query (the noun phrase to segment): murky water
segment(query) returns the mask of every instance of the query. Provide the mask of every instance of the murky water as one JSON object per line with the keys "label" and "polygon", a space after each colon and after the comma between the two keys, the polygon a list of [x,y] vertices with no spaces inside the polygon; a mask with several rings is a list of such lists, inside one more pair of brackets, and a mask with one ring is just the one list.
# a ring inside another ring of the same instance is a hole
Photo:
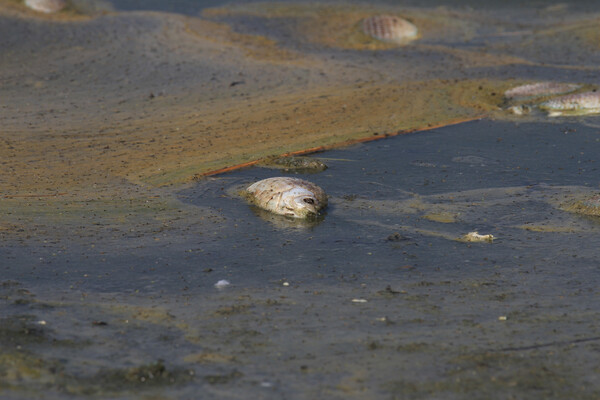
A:
{"label": "murky water", "polygon": [[[600,395],[599,217],[571,213],[571,205],[599,192],[600,119],[596,116],[550,119],[540,112],[519,118],[503,113],[500,91],[520,80],[550,79],[596,85],[600,53],[594,41],[595,2],[461,2],[452,7],[440,1],[379,2],[375,4],[320,2],[316,13],[303,2],[265,6],[242,0],[222,9],[223,1],[110,1],[115,12],[89,19],[56,21],[26,14],[14,0],[0,0],[0,43],[3,86],[0,101],[2,174],[0,204],[0,397],[4,399],[63,398],[391,399],[544,398],[597,399]],[[316,183],[330,195],[330,205],[316,221],[298,221],[272,215],[246,203],[236,192],[255,180],[278,175],[298,176]],[[258,167],[202,178],[204,172],[266,155],[484,115],[488,118],[312,154],[329,166],[323,173],[299,174]],[[397,7],[418,23],[425,35],[411,47],[392,48],[335,34],[346,20]],[[465,243],[459,238],[472,231],[495,236],[493,242]],[[214,285],[223,279],[231,284],[219,289]]]}
{"label": "murky water", "polygon": [[[17,379],[9,375],[10,396],[27,398],[49,383],[48,399],[70,394],[129,398],[131,392],[183,397],[204,391],[210,396],[238,398],[288,398],[365,396],[387,398],[531,396],[593,398],[598,394],[597,377],[599,282],[597,240],[600,230],[599,218],[581,216],[559,209],[569,199],[599,191],[596,176],[600,130],[567,119],[555,124],[521,124],[478,121],[317,154],[330,168],[319,174],[299,175],[324,187],[332,198],[325,216],[314,223],[301,223],[258,211],[234,194],[240,185],[280,173],[269,168],[252,168],[207,179],[179,193],[182,201],[215,210],[219,223],[201,236],[163,234],[167,244],[144,242],[135,237],[98,241],[93,249],[66,242],[4,247],[11,263],[3,268],[3,343]],[[452,239],[473,230],[496,237],[493,243],[463,243]],[[220,290],[212,286],[224,278],[232,284]]]}

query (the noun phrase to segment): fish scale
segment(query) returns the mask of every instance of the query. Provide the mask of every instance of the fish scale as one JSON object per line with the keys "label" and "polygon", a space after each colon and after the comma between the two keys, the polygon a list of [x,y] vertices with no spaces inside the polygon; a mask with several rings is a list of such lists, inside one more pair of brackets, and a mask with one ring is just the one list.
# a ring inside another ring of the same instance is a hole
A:
{"label": "fish scale", "polygon": [[385,15],[381,15],[379,16],[374,16],[363,20],[363,29],[364,33],[379,40],[401,44],[417,37],[417,30],[416,26],[406,20],[395,16]]}
{"label": "fish scale", "polygon": [[319,187],[312,183],[298,178],[284,177],[275,177],[262,180],[251,185],[246,189],[251,201],[259,207],[277,214],[299,218],[304,218],[310,215],[315,215],[323,208],[327,205],[327,197],[324,191]]}

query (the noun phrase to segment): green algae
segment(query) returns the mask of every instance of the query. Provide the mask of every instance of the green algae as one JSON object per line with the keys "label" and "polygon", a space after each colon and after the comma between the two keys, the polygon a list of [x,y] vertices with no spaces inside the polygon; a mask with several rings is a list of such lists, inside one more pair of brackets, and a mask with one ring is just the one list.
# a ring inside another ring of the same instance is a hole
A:
{"label": "green algae", "polygon": [[257,166],[282,170],[284,172],[307,173],[317,173],[322,172],[328,168],[325,163],[315,158],[303,157],[283,156],[285,157],[273,157],[260,161]]}
{"label": "green algae", "polygon": [[142,392],[183,385],[190,382],[194,379],[194,371],[187,369],[166,367],[162,360],[155,362],[124,368],[105,368],[91,376],[73,374],[68,372],[63,362],[38,356],[34,353],[21,351],[13,353],[5,353],[0,356],[0,390],[10,390],[16,393],[30,393],[34,395],[39,390],[45,389],[69,395],[97,396],[116,395],[133,391]]}

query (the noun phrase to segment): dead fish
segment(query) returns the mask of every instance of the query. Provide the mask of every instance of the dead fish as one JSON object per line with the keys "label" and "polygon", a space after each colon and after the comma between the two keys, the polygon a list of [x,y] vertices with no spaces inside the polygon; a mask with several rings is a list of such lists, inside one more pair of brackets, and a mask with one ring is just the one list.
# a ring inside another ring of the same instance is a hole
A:
{"label": "dead fish", "polygon": [[548,112],[549,117],[550,116],[574,115],[572,116],[600,113],[600,92],[591,91],[582,93],[562,96],[547,101],[540,104],[539,108]]}
{"label": "dead fish", "polygon": [[474,232],[470,232],[458,238],[458,241],[467,242],[485,242],[492,243],[494,239],[494,235],[488,234],[482,235],[475,231]]}
{"label": "dead fish", "polygon": [[418,33],[418,29],[415,25],[408,21],[399,17],[390,15],[380,15],[378,16],[374,16],[364,19],[362,23],[363,32],[368,35],[374,38],[382,41],[400,44],[404,44],[416,38]]}
{"label": "dead fish", "polygon": [[545,81],[547,82],[540,82],[518,86],[508,90],[504,94],[505,98],[510,99],[521,98],[529,98],[554,95],[570,93],[582,87],[578,84]]}
{"label": "dead fish", "polygon": [[310,216],[316,216],[320,210],[327,206],[327,196],[323,190],[315,184],[301,179],[288,177],[275,177],[262,180],[249,186],[246,190],[249,200],[259,207],[277,214],[297,218],[306,218]]}
{"label": "dead fish", "polygon": [[67,3],[65,0],[25,0],[25,5],[29,8],[36,11],[46,13],[55,13],[60,11],[66,7]]}

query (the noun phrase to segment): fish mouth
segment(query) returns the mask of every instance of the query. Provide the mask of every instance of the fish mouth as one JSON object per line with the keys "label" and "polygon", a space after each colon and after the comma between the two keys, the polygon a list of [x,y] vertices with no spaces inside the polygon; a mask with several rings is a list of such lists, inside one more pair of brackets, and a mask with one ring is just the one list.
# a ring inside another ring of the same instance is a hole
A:
{"label": "fish mouth", "polygon": [[302,214],[303,214],[305,218],[311,217],[316,217],[319,213],[315,205],[311,205],[310,207],[307,207],[302,210]]}
{"label": "fish mouth", "polygon": [[316,210],[312,210],[308,208],[295,209],[290,207],[285,207],[286,211],[286,212],[281,215],[283,215],[287,217],[298,218],[307,218],[311,216],[315,216],[318,214]]}
{"label": "fish mouth", "polygon": [[304,209],[294,212],[293,215],[294,217],[299,218],[312,219],[317,217],[319,212],[311,210]]}

